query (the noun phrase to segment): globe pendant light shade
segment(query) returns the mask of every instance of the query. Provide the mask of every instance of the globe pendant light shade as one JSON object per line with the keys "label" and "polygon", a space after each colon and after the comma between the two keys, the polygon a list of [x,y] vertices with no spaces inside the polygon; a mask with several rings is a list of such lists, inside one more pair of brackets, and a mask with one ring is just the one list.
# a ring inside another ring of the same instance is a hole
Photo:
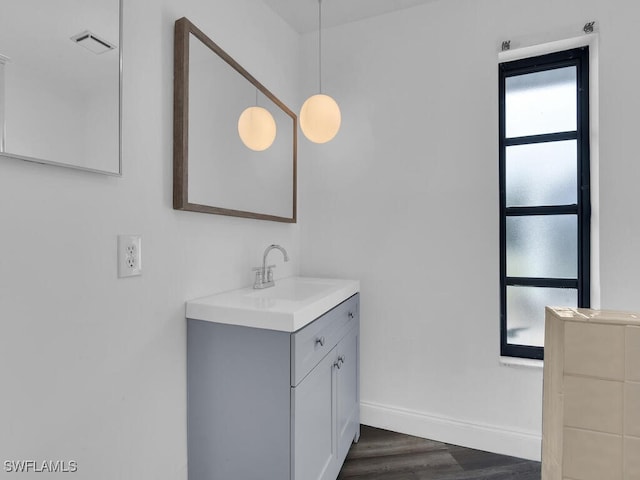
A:
{"label": "globe pendant light shade", "polygon": [[273,144],[276,134],[276,124],[274,119],[270,112],[264,108],[256,106],[252,106],[244,110],[240,116],[238,122],[238,132],[241,139],[245,146],[254,151],[263,151],[269,148]]}
{"label": "globe pendant light shade", "polygon": [[300,113],[300,126],[305,136],[312,142],[321,144],[329,141],[333,139],[339,130],[341,122],[341,113],[338,105],[332,97],[324,94],[317,94],[308,98],[302,106]]}
{"label": "globe pendant light shade", "polygon": [[318,0],[318,63],[319,93],[311,96],[305,101],[301,108],[299,117],[300,127],[306,138],[315,143],[325,143],[333,139],[339,130],[341,123],[341,114],[340,109],[336,101],[331,97],[322,93],[322,0]]}

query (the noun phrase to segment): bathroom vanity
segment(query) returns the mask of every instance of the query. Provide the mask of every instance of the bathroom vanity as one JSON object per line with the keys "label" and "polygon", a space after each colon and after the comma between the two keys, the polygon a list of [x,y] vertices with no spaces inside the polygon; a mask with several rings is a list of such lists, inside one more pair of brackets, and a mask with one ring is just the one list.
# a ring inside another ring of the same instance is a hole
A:
{"label": "bathroom vanity", "polygon": [[190,480],[266,480],[335,480],[351,445],[359,436],[359,281],[293,277],[277,281],[275,287],[263,290],[243,289],[187,302],[188,341],[187,376],[188,402],[188,467]]}

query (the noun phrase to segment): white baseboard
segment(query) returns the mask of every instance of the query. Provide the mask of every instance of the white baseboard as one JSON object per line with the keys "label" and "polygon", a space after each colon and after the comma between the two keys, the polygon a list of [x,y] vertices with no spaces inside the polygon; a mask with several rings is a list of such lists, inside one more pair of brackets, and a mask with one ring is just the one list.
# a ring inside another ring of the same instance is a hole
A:
{"label": "white baseboard", "polygon": [[365,402],[361,402],[361,420],[362,424],[470,448],[539,461],[541,457],[541,436],[537,434],[514,430],[510,430],[495,426],[461,421],[450,418],[389,406]]}

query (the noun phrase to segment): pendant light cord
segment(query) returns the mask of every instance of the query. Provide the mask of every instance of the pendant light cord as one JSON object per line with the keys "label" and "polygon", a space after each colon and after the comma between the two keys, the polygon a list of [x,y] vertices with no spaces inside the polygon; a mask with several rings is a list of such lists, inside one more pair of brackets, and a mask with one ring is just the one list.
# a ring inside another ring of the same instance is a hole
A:
{"label": "pendant light cord", "polygon": [[319,93],[322,93],[322,63],[321,59],[322,51],[322,10],[321,6],[322,4],[322,0],[318,0],[318,22],[319,28],[318,39],[319,37],[318,44],[318,51],[319,49],[318,59],[319,83]]}

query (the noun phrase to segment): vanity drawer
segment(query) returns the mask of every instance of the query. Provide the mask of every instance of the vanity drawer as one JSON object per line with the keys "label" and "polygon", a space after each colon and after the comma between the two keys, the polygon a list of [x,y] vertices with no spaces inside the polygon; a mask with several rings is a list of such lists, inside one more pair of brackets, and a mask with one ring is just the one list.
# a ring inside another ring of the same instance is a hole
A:
{"label": "vanity drawer", "polygon": [[351,297],[324,314],[303,328],[291,334],[291,385],[295,386],[325,357],[348,331],[351,324],[356,324],[359,317],[359,293]]}

